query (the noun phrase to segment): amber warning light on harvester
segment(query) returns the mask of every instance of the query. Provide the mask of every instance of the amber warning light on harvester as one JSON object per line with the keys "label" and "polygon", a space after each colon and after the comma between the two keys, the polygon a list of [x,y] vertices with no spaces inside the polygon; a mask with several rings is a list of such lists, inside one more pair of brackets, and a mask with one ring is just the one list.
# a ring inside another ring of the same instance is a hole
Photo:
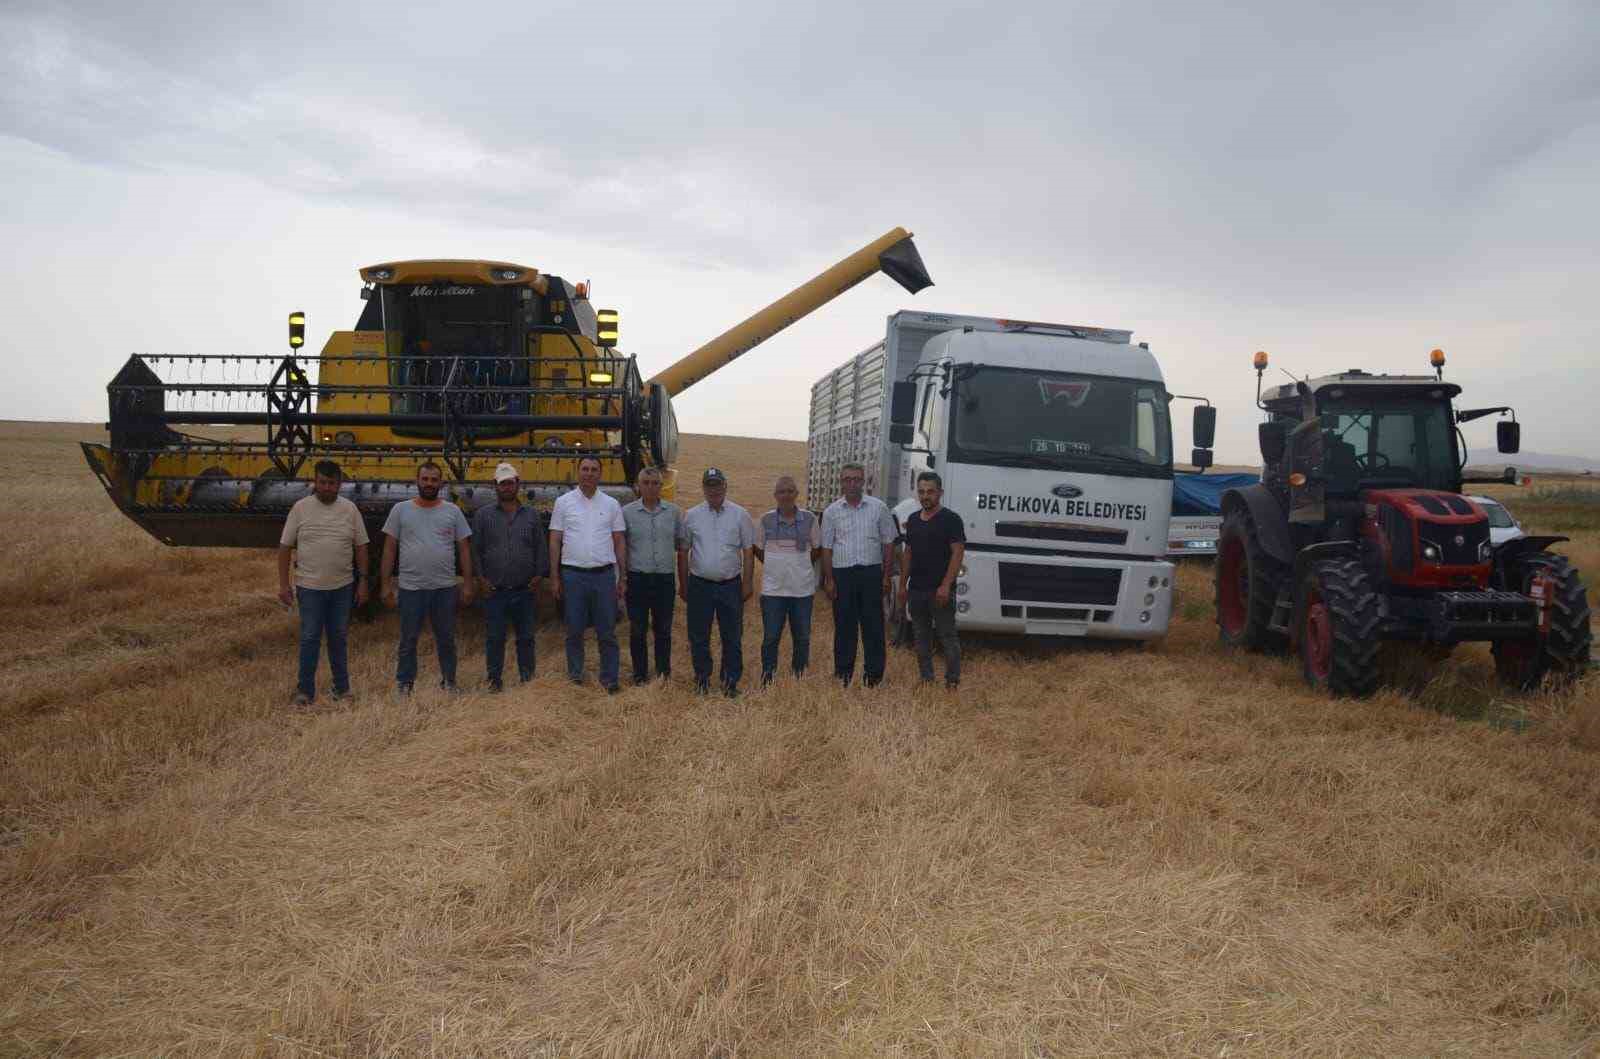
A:
{"label": "amber warning light on harvester", "polygon": [[305,314],[301,312],[293,312],[288,316],[289,344],[292,349],[300,349],[304,344],[305,322]]}

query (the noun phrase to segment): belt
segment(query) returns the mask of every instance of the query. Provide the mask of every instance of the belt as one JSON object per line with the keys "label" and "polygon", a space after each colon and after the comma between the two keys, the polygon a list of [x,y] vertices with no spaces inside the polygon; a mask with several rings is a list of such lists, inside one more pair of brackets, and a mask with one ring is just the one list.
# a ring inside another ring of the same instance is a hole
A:
{"label": "belt", "polygon": [[573,564],[567,564],[563,563],[562,569],[588,573],[606,571],[614,569],[615,563],[597,566],[580,566]]}
{"label": "belt", "polygon": [[696,574],[690,574],[693,579],[716,585],[726,584],[740,580],[742,575],[736,575],[733,577],[722,579],[716,579],[706,578]]}

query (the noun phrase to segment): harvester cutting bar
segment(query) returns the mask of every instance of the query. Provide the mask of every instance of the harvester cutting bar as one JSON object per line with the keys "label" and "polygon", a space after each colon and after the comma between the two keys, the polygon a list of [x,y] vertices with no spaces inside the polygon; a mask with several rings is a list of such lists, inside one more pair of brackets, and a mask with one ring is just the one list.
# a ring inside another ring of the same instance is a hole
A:
{"label": "harvester cutting bar", "polygon": [[[281,414],[261,412],[202,411],[189,412],[160,412],[151,417],[165,425],[243,425],[276,426],[280,424],[305,424],[317,426],[392,426],[422,428],[437,427],[441,421],[438,414],[333,412],[323,413]],[[463,413],[453,417],[452,422],[475,427],[560,430],[569,429],[621,429],[624,421],[622,416],[562,416],[485,413]]]}

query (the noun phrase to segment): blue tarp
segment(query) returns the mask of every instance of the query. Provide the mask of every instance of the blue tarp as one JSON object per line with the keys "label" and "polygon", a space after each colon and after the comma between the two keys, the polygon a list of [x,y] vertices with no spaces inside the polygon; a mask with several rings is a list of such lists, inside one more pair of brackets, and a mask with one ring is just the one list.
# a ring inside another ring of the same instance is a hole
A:
{"label": "blue tarp", "polygon": [[1260,481],[1259,476],[1254,474],[1210,474],[1176,473],[1173,482],[1173,515],[1178,516],[1202,516],[1219,514],[1221,497],[1226,490],[1251,485]]}

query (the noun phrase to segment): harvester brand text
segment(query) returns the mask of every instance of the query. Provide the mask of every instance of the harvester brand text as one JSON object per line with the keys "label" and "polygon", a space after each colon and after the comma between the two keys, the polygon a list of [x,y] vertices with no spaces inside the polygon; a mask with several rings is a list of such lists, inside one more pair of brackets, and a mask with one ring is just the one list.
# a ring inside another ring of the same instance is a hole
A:
{"label": "harvester brand text", "polygon": [[1065,499],[1052,496],[1017,496],[994,493],[979,493],[977,497],[977,509],[1007,513],[1045,514],[1075,517],[1142,521],[1148,518],[1148,505],[1097,501],[1085,499]]}

